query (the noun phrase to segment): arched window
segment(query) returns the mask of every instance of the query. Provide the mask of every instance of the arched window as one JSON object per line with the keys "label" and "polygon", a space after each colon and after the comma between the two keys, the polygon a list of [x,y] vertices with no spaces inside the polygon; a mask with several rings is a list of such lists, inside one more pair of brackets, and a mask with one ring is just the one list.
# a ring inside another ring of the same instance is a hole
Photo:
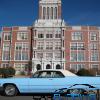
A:
{"label": "arched window", "polygon": [[41,70],[41,65],[39,64],[37,64],[37,68],[36,66],[37,70]]}
{"label": "arched window", "polygon": [[56,69],[62,69],[60,65],[58,63],[56,66]]}
{"label": "arched window", "polygon": [[46,7],[43,7],[43,19],[47,18],[45,17],[46,15]]}
{"label": "arched window", "polygon": [[46,67],[46,69],[51,69],[51,65],[49,64],[47,64]]}

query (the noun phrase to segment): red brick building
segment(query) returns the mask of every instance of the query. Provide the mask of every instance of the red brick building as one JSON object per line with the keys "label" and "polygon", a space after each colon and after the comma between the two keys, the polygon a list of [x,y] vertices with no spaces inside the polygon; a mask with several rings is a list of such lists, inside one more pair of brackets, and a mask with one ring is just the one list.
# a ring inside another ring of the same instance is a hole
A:
{"label": "red brick building", "polygon": [[100,70],[100,31],[99,27],[91,26],[66,26],[65,41],[65,53],[66,57],[65,55],[66,61],[66,69],[73,69],[77,71],[82,68],[91,69],[91,68],[93,69]]}
{"label": "red brick building", "polygon": [[0,62],[1,67],[10,67],[10,66],[15,68],[17,72],[22,71],[28,70],[27,69],[27,67],[31,59],[32,52],[31,51],[31,27],[25,27],[16,26],[12,27],[2,27],[1,36],[1,57],[0,55],[1,59],[0,57],[1,61],[1,64]]}

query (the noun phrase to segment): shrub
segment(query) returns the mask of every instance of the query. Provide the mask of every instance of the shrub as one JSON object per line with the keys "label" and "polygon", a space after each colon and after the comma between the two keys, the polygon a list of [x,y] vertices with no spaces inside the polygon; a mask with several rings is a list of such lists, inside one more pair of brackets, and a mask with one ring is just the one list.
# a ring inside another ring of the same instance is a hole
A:
{"label": "shrub", "polygon": [[14,68],[10,67],[8,68],[9,72],[9,75],[14,76],[16,71],[15,70]]}
{"label": "shrub", "polygon": [[11,77],[15,75],[15,69],[11,67],[6,67],[8,68],[0,68],[0,76],[1,74],[3,78]]}
{"label": "shrub", "polygon": [[75,74],[76,74],[75,70],[74,69],[70,69],[69,71]]}
{"label": "shrub", "polygon": [[2,68],[0,68],[0,75],[2,75]]}
{"label": "shrub", "polygon": [[77,73],[77,75],[82,76],[94,76],[94,74],[92,73],[93,72],[86,69],[80,69]]}

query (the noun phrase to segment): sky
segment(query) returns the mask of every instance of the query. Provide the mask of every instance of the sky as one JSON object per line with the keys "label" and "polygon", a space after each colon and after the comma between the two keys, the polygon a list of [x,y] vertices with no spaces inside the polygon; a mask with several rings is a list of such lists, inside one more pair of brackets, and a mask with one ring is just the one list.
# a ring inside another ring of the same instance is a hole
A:
{"label": "sky", "polygon": [[[38,17],[38,0],[0,0],[0,27],[3,26],[31,26]],[[100,0],[62,0],[62,17],[65,21],[67,24],[72,25],[85,25],[100,26]]]}

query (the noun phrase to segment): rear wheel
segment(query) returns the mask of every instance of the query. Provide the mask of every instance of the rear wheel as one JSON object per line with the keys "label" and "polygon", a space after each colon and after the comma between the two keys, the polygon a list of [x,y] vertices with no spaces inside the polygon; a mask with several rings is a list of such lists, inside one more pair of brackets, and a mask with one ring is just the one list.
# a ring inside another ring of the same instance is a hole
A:
{"label": "rear wheel", "polygon": [[15,86],[11,84],[8,84],[4,86],[4,94],[7,96],[13,96],[17,95],[18,91],[16,87],[17,86]]}

